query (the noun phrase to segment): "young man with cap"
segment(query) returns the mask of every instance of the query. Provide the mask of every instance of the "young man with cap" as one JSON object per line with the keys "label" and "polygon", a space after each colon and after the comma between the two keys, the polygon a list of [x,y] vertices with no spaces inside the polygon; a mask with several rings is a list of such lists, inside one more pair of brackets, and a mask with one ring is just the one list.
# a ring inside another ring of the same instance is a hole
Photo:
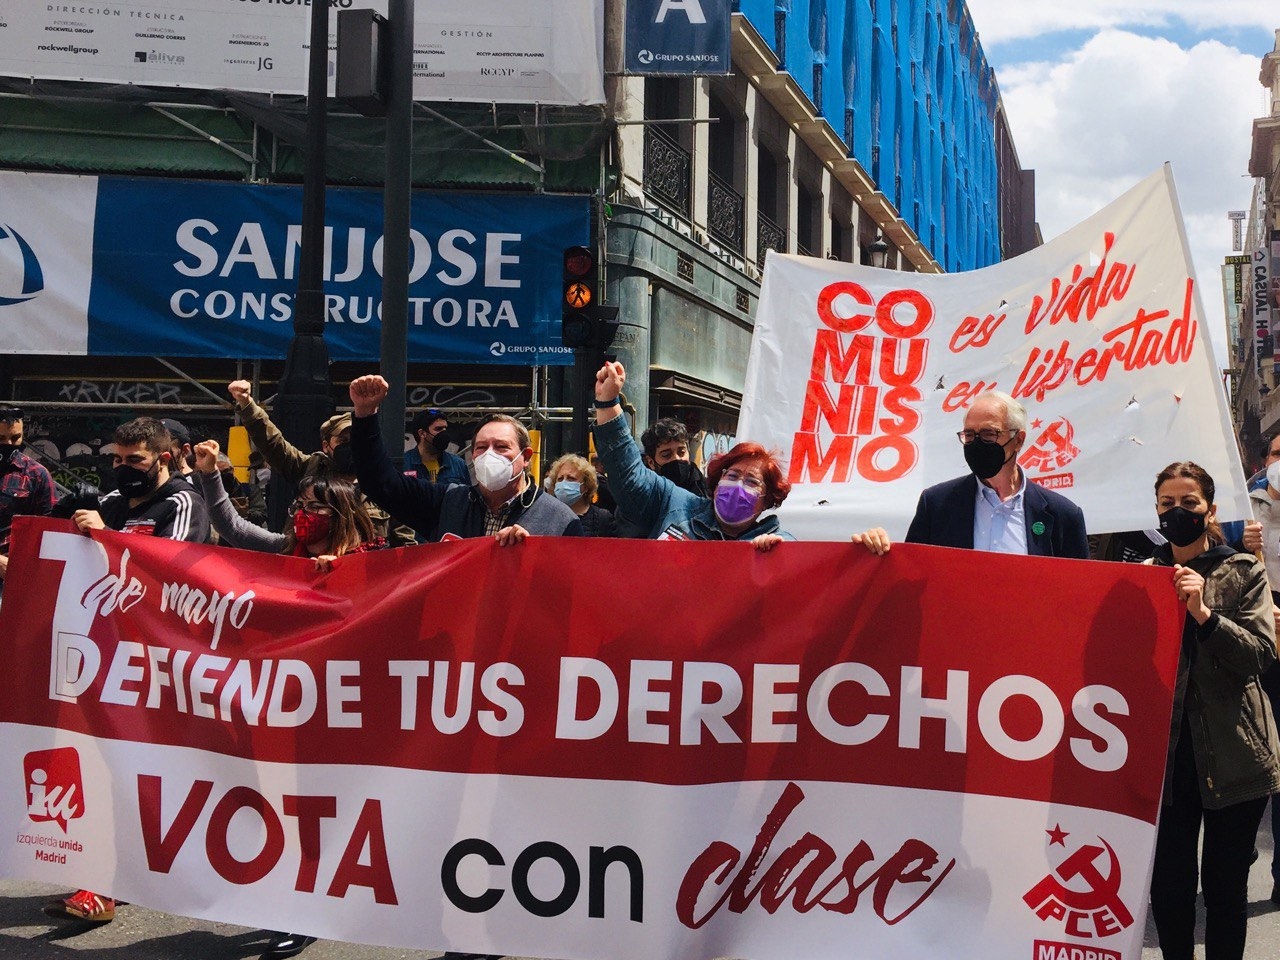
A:
{"label": "young man with cap", "polygon": [[[291,488],[295,488],[304,478],[336,476],[354,483],[356,479],[350,444],[352,418],[350,413],[335,414],[321,425],[321,450],[308,454],[289,443],[270,419],[266,411],[252,399],[250,382],[238,379],[227,386],[244,422],[254,447],[260,452],[275,476],[282,478]],[[415,541],[411,531],[405,527],[396,525],[389,514],[365,497],[363,503],[377,534],[386,538],[391,546],[412,545]]]}
{"label": "young man with cap", "polygon": [[170,465],[172,474],[186,480],[196,491],[201,490],[193,475],[194,469],[191,462],[193,455],[193,446],[190,432],[181,422],[171,418],[164,418],[159,421],[169,433],[173,441]]}

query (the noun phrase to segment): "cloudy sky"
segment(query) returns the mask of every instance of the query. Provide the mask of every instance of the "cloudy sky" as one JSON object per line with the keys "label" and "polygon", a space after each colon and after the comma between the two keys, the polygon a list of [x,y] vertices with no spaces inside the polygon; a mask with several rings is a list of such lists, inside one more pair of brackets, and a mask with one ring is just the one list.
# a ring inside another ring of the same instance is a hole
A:
{"label": "cloudy sky", "polygon": [[[1247,175],[1252,120],[1267,113],[1265,92],[1258,80],[1261,56],[1273,49],[1280,8],[1262,0],[967,0],[988,61],[994,66],[1022,166],[1037,171],[1037,217],[1047,241],[1099,209],[1167,161],[1171,162],[1195,260],[1207,320],[1220,331],[1223,315],[1219,269],[1222,257],[1232,251],[1227,210],[1248,208],[1254,183]],[[1214,342],[1221,348],[1226,334],[1217,334]]]}

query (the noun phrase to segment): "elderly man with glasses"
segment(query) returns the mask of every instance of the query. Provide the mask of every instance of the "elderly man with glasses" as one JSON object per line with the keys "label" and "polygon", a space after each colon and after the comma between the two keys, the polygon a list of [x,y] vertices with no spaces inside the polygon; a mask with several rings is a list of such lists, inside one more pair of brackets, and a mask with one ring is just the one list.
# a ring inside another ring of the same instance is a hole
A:
{"label": "elderly man with glasses", "polygon": [[[970,474],[931,486],[922,492],[906,537],[907,542],[1017,554],[1089,559],[1089,551],[1083,514],[1080,508],[1062,495],[1029,482],[1017,460],[1026,439],[1027,413],[1019,402],[1004,392],[988,391],[978,396],[967,412],[959,438]],[[887,533],[879,527],[851,537],[878,555],[888,551],[890,543]]]}

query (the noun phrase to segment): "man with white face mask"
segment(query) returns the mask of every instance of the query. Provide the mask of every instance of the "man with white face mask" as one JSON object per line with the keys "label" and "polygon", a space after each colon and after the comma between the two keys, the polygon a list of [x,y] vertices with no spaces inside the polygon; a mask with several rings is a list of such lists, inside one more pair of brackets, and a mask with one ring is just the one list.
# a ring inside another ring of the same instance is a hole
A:
{"label": "man with white face mask", "polygon": [[526,428],[512,417],[494,414],[483,419],[473,441],[474,485],[438,484],[405,475],[389,458],[380,436],[376,414],[389,389],[386,380],[377,375],[365,375],[351,382],[349,391],[354,410],[351,441],[356,472],[363,493],[433,542],[445,537],[466,538],[493,536],[504,546],[520,542],[530,535],[582,535],[581,523],[571,509],[530,482],[526,470],[533,453]]}

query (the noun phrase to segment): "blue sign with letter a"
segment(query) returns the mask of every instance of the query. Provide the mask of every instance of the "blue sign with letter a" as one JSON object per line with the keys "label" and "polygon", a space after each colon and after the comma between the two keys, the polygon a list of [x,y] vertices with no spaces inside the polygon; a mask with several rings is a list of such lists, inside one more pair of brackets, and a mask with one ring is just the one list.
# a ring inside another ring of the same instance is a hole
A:
{"label": "blue sign with letter a", "polygon": [[730,55],[731,9],[730,0],[626,0],[626,43],[625,72],[635,74],[665,74],[688,75],[726,74],[730,72]]}

